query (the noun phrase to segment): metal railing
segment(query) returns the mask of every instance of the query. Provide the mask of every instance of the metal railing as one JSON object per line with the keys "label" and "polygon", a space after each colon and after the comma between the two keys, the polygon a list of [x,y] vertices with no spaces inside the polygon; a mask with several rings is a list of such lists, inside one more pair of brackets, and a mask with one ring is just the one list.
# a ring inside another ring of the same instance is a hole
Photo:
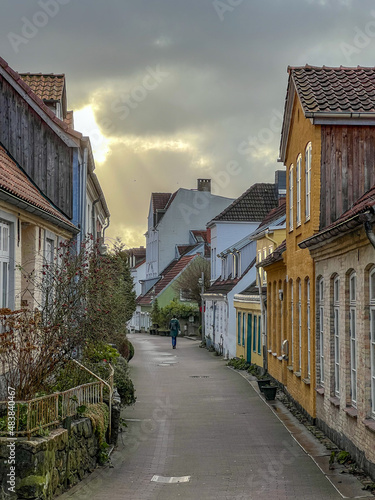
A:
{"label": "metal railing", "polygon": [[114,372],[113,368],[109,363],[110,373],[108,381],[104,381],[98,376],[79,363],[75,361],[80,367],[91,374],[96,380],[95,382],[87,383],[62,392],[59,392],[25,401],[15,401],[11,411],[15,413],[12,422],[11,434],[8,419],[8,401],[0,401],[0,416],[4,415],[3,425],[0,429],[0,436],[17,437],[26,436],[29,440],[32,434],[43,429],[60,425],[66,417],[74,417],[77,413],[77,409],[81,406],[89,404],[95,404],[103,401],[104,390],[108,388],[109,396],[109,437],[111,434],[111,415],[113,388],[113,378]]}

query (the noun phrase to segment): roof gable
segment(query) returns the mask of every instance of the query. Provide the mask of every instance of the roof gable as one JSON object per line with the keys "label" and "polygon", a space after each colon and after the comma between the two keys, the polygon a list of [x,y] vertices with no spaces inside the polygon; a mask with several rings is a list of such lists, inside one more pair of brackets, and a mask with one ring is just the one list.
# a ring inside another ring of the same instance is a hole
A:
{"label": "roof gable", "polygon": [[[59,210],[52,205],[49,201],[32,182],[16,163],[12,160],[5,150],[0,145],[0,190],[4,193],[2,197],[10,203],[37,214],[42,217],[44,213],[49,220],[53,219],[56,224],[77,234],[79,231]],[[25,202],[23,207],[22,202]]]}
{"label": "roof gable", "polygon": [[278,198],[274,184],[262,183],[257,183],[252,186],[223,211],[213,219],[211,222],[223,221],[254,222],[262,221],[272,208],[276,207],[278,203]]}
{"label": "roof gable", "polygon": [[287,145],[289,136],[295,95],[297,95],[305,117],[311,119],[315,125],[325,124],[362,125],[370,124],[375,125],[375,68],[369,67],[316,67],[307,65],[302,67],[288,67],[289,77],[285,101],[280,147],[280,161],[285,162]]}

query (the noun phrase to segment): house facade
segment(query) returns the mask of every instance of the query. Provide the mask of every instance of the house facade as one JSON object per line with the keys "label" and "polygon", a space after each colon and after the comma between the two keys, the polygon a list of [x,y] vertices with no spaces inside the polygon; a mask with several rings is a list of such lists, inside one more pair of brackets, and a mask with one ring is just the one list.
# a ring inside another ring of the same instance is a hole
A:
{"label": "house facade", "polygon": [[375,249],[374,221],[375,186],[354,203],[352,207],[334,222],[318,233],[300,244],[309,250],[315,262],[316,287],[316,390],[317,394],[316,411],[317,424],[339,446],[349,452],[359,465],[374,477],[375,473]]}
{"label": "house facade", "polygon": [[250,238],[267,214],[278,205],[279,192],[277,184],[258,183],[252,186],[228,207],[207,225],[211,232],[211,285],[204,295],[206,305],[205,320],[205,334],[210,337],[215,348],[227,357],[235,357],[237,352],[237,331],[236,312],[233,304],[234,296],[252,284],[256,277],[255,263],[256,259],[256,242]]}
{"label": "house facade", "polygon": [[207,223],[216,215],[226,208],[234,200],[229,198],[211,194],[211,179],[198,179],[197,189],[180,189],[174,193],[152,193],[148,218],[148,229],[146,233],[146,268],[147,278],[150,282],[146,289],[152,286],[153,282],[175,257],[175,251],[176,245],[189,245],[191,238],[190,231],[205,231]]}
{"label": "house facade", "polygon": [[270,374],[282,383],[289,394],[310,418],[316,418],[316,343],[315,339],[316,323],[316,279],[314,262],[307,248],[298,245],[327,226],[350,207],[353,202],[373,184],[375,172],[370,152],[374,139],[374,123],[373,104],[369,97],[373,83],[373,68],[321,68],[306,66],[288,69],[289,75],[280,148],[280,158],[287,170],[286,244],[280,260],[265,268],[267,272],[267,282],[268,326],[274,321],[276,335],[268,335],[268,367]]}

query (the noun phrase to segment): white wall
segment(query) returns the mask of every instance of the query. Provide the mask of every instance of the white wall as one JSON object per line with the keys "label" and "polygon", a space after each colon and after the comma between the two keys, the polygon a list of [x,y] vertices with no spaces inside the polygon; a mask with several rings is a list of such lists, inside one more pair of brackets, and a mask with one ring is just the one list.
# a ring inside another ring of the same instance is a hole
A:
{"label": "white wall", "polygon": [[[217,279],[221,276],[222,262],[220,258],[217,255],[235,244],[245,237],[251,234],[259,226],[260,222],[247,222],[243,223],[239,222],[222,222],[218,221],[211,229],[211,249],[217,248],[216,249],[216,262],[211,261],[211,280],[213,281]],[[252,259],[251,258],[246,267],[250,263]],[[216,265],[216,274],[215,271],[215,263]]]}
{"label": "white wall", "polygon": [[185,189],[179,189],[173,201],[157,227],[159,235],[158,262],[158,269],[159,273],[175,258],[175,244],[189,244],[190,238],[189,230],[206,230],[207,223],[226,208],[233,200],[228,198],[212,195],[211,193]]}

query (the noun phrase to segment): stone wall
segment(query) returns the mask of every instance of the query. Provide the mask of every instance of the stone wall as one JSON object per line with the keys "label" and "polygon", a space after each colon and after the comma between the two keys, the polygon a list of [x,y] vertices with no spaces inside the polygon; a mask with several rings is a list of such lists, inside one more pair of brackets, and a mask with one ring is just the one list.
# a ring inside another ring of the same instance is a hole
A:
{"label": "stone wall", "polygon": [[[60,428],[52,431],[48,437],[36,437],[29,441],[19,438],[15,440],[0,438],[0,499],[24,499],[49,500],[83,479],[83,477],[94,470],[97,464],[98,440],[93,431],[92,425],[89,418],[84,418],[72,422],[70,433],[66,429]],[[16,485],[14,494],[9,491],[10,484],[7,483],[12,466],[7,462],[10,458],[11,442],[15,442],[15,466]],[[10,495],[5,497],[4,493]]]}

